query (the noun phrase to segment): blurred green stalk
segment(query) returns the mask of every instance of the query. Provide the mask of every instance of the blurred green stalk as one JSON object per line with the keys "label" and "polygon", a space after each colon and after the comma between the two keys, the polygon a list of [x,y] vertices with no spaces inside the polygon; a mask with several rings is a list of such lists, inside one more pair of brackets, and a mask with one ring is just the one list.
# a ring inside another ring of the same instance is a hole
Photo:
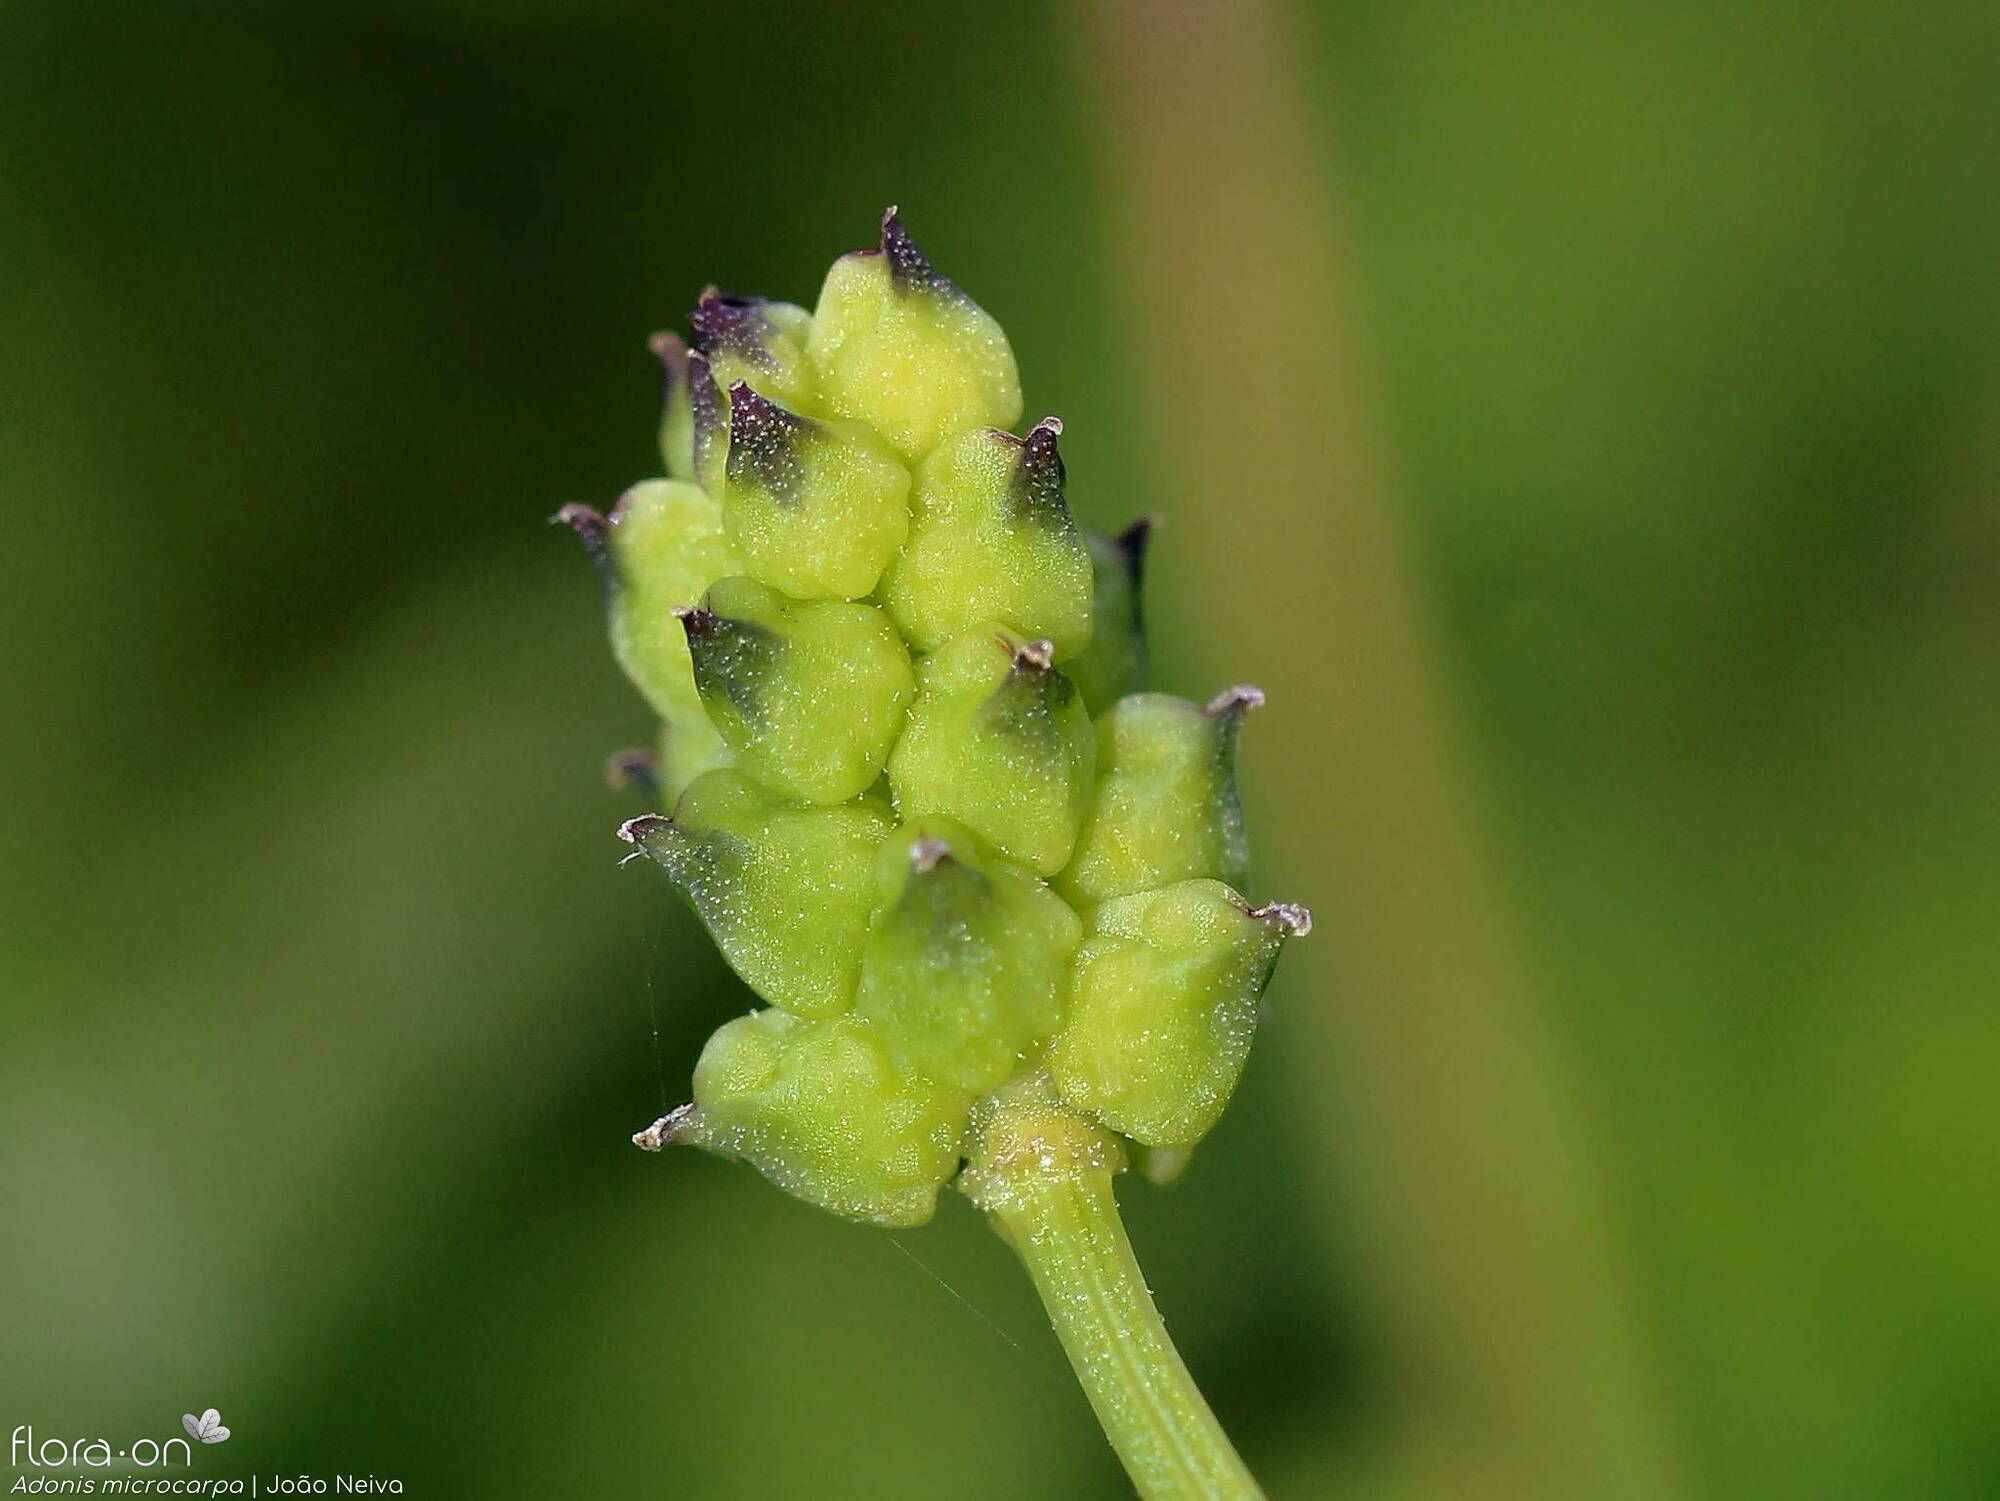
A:
{"label": "blurred green stalk", "polygon": [[[1656,1499],[1672,1494],[1666,1442],[1619,1278],[1580,1119],[1525,963],[1408,572],[1353,344],[1331,198],[1284,18],[1258,0],[1078,0],[1076,12],[1107,154],[1105,175],[1150,429],[1180,559],[1229,556],[1232,566],[1173,579],[1167,591],[1195,595],[1205,651],[1230,664],[1254,659],[1276,715],[1310,716],[1283,741],[1318,747],[1266,773],[1277,869],[1330,917],[1333,938],[1288,967],[1293,1080],[1305,1162],[1322,1177],[1321,1205],[1341,1204],[1340,1238],[1359,1238],[1381,1342],[1399,1378],[1395,1406],[1369,1429],[1392,1434],[1386,1460],[1399,1486],[1427,1494]],[[1257,579],[1258,608],[1243,611],[1227,579]]]}
{"label": "blurred green stalk", "polygon": [[1024,1095],[1021,1104],[1001,1105],[988,1120],[960,1184],[1024,1262],[1101,1426],[1144,1501],[1263,1501],[1263,1493],[1226,1436],[1169,1337],[1135,1257],[1117,1208],[1112,1177],[1127,1161],[1116,1137],[1066,1110]]}

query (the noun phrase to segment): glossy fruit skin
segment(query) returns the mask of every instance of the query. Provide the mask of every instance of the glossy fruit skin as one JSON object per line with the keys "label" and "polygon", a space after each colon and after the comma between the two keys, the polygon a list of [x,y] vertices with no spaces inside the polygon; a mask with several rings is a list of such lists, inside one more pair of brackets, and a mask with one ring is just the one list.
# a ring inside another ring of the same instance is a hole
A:
{"label": "glossy fruit skin", "polygon": [[916,688],[907,649],[885,613],[872,605],[842,600],[795,600],[744,575],[717,580],[698,607],[680,611],[701,707],[742,771],[782,796],[811,805],[836,804],[857,797],[875,783],[900,735]]}
{"label": "glossy fruit skin", "polygon": [[888,775],[899,809],[907,816],[940,815],[959,820],[999,850],[1047,877],[1066,866],[1090,803],[1097,748],[1087,709],[1072,683],[1053,663],[1048,642],[1020,642],[989,624],[950,640],[919,663],[917,696],[905,731],[889,758]]}
{"label": "glossy fruit skin", "polygon": [[1021,1058],[1043,1047],[1062,1024],[1072,958],[1082,937],[1082,924],[1075,912],[1027,867],[983,847],[971,831],[940,817],[908,823],[883,844],[877,866],[881,897],[865,946],[855,1012],[882,1036],[898,1066],[974,1096],[994,1090],[1014,1073]]}
{"label": "glossy fruit skin", "polygon": [[917,467],[912,497],[913,517],[908,541],[883,582],[883,600],[915,648],[932,652],[952,639],[988,622],[1024,640],[1047,639],[1055,656],[1070,659],[1090,645],[1093,621],[1093,565],[1083,534],[1071,517],[1063,493],[1065,470],[1056,446],[1061,423],[1047,418],[1023,438],[992,428],[975,429],[948,440]]}
{"label": "glossy fruit skin", "polygon": [[1144,1146],[1188,1151],[1212,1129],[1237,1085],[1256,1026],[1258,1004],[1283,941],[1295,930],[1288,913],[1248,911],[1233,889],[1213,879],[1193,879],[1112,899],[1096,909],[1090,940],[1078,955],[1066,1026],[1051,1053],[1048,1068],[1066,1103]]}
{"label": "glossy fruit skin", "polygon": [[1064,891],[1080,902],[1097,902],[1208,876],[1241,885],[1248,875],[1247,837],[1235,777],[1236,746],[1245,715],[1264,700],[1257,690],[1237,687],[1219,696],[1205,708],[1167,694],[1137,693],[1117,700],[1097,720],[1096,778],[1077,844],[1061,878]]}
{"label": "glossy fruit skin", "polygon": [[789,1192],[848,1217],[894,1227],[923,1223],[997,1100],[1032,1097],[1121,1142],[1156,1177],[1179,1170],[1233,1093],[1279,947],[1307,924],[1301,909],[1245,901],[1247,849],[1235,781],[1235,743],[1257,691],[1233,688],[1205,706],[1148,691],[1140,587],[1148,518],[1114,539],[1083,530],[1070,514],[1055,418],[1018,435],[1020,379],[1000,325],[929,264],[891,210],[879,246],[837,260],[813,310],[707,289],[691,317],[692,339],[654,335],[664,385],[661,449],[668,477],[638,484],[606,515],[574,505],[562,513],[603,569],[615,655],[664,725],[654,778],[661,811],[627,821],[619,834],[666,872],[763,1007],[718,1029],[695,1068],[692,1101],[637,1138],[648,1147],[679,1139],[748,1161]]}
{"label": "glossy fruit skin", "polygon": [[938,1187],[956,1169],[965,1107],[959,1098],[933,1084],[898,1071],[870,1029],[851,1018],[809,1021],[771,1007],[727,1023],[710,1039],[694,1072],[697,1107],[685,1124],[686,1139],[749,1161],[788,1192],[840,1214],[894,1228],[925,1224],[933,1214]]}

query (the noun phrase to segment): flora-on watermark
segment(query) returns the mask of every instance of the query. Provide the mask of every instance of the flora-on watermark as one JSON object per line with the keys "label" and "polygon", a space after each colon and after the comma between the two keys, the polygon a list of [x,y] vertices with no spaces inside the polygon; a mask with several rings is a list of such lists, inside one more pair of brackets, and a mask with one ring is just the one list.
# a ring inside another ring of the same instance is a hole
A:
{"label": "flora-on watermark", "polygon": [[192,1414],[184,1414],[182,1420],[184,1428],[191,1437],[205,1444],[213,1444],[228,1440],[231,1430],[221,1424],[218,1409],[211,1408],[206,1410],[198,1417]]}
{"label": "flora-on watermark", "polygon": [[[9,1488],[9,1494],[109,1496],[169,1495],[244,1496],[405,1495],[401,1479],[340,1473],[330,1480],[310,1474],[204,1478],[178,1473],[93,1475],[20,1473]],[[224,1442],[232,1436],[215,1407],[198,1414],[182,1414],[182,1424],[188,1438],[138,1439],[116,1448],[109,1439],[38,1436],[32,1425],[17,1425],[11,1436],[9,1460],[16,1471],[123,1469],[185,1471],[192,1465],[193,1442],[208,1446]]]}
{"label": "flora-on watermark", "polygon": [[[176,1449],[179,1453],[178,1465],[185,1468],[192,1463],[192,1449],[187,1439],[174,1437],[163,1440],[141,1437],[115,1449],[107,1438],[38,1437],[32,1425],[19,1425],[11,1432],[10,1463],[15,1469],[72,1467],[109,1468],[121,1461],[142,1469],[173,1465]],[[198,1421],[191,1415],[183,1419],[190,1435],[204,1442],[217,1442],[228,1437],[229,1429],[220,1426],[218,1412],[209,1408]],[[196,1426],[214,1420],[214,1438],[203,1437]]]}

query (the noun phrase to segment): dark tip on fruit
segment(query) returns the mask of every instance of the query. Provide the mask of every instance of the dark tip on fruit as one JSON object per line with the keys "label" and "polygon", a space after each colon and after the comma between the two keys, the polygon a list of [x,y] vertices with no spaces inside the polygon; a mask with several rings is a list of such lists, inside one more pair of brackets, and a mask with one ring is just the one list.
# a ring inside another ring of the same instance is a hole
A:
{"label": "dark tip on fruit", "polygon": [[722,410],[722,398],[713,378],[708,358],[700,350],[689,350],[686,357],[686,369],[689,385],[693,438],[693,462],[695,474],[706,483],[710,472],[711,455],[725,439],[725,416]]}
{"label": "dark tip on fruit", "polygon": [[672,827],[671,819],[656,813],[647,813],[627,820],[619,826],[616,832],[619,839],[644,849],[649,841],[655,841]]}
{"label": "dark tip on fruit", "polygon": [[1017,671],[1039,675],[1047,674],[1053,667],[1053,645],[1049,640],[1042,639],[1012,645],[1013,664]]}
{"label": "dark tip on fruit", "polygon": [[618,838],[635,848],[618,863],[622,866],[643,856],[665,863],[665,854],[671,838],[677,831],[670,818],[657,813],[647,813],[625,821],[616,831]]}
{"label": "dark tip on fruit", "polygon": [[786,640],[766,626],[714,612],[702,606],[676,606],[670,612],[684,627],[696,688],[712,711],[724,700],[751,725],[763,725],[768,708],[764,690],[769,675],[786,650]]}
{"label": "dark tip on fruit", "polygon": [[604,545],[609,531],[609,522],[604,515],[591,506],[572,502],[564,505],[551,519],[552,524],[568,525],[584,543],[586,547],[594,551]]}
{"label": "dark tip on fruit", "polygon": [[1247,909],[1247,916],[1281,929],[1287,937],[1303,937],[1310,933],[1312,926],[1312,913],[1304,906],[1282,902],[1272,902],[1261,908]]}
{"label": "dark tip on fruit", "polygon": [[714,612],[700,606],[674,606],[670,612],[681,624],[690,643],[711,639],[719,634],[723,619]]}
{"label": "dark tip on fruit", "polygon": [[1035,520],[1045,525],[1066,529],[1074,526],[1064,495],[1066,472],[1057,441],[1064,428],[1060,417],[1049,416],[1036,423],[1022,439],[1003,433],[1002,437],[1019,448],[1019,457],[1008,485],[1007,504],[1010,516]]}
{"label": "dark tip on fruit", "polygon": [[551,523],[567,525],[579,540],[598,571],[607,592],[615,589],[619,582],[617,566],[609,547],[610,523],[604,515],[592,507],[578,503],[565,504],[551,519]]}
{"label": "dark tip on fruit", "polygon": [[1125,558],[1128,572],[1135,586],[1142,582],[1146,556],[1153,533],[1162,524],[1162,518],[1155,513],[1146,513],[1136,518],[1114,537],[1114,541]]}
{"label": "dark tip on fruit", "polygon": [[937,271],[910,236],[900,219],[897,207],[892,205],[886,209],[882,219],[879,251],[887,260],[893,288],[901,293],[923,292],[960,298],[962,294],[954,283]]}
{"label": "dark tip on fruit", "polygon": [[1058,743],[1059,733],[1055,716],[1073,700],[1077,689],[1070,679],[1054,667],[1052,642],[1044,639],[1018,642],[1004,633],[996,633],[996,645],[1009,656],[1009,669],[979,711],[985,724],[1000,733],[1026,737],[1046,751]]}
{"label": "dark tip on fruit", "polygon": [[731,405],[731,422],[732,436],[744,436],[753,441],[762,436],[766,429],[796,430],[804,427],[808,420],[795,414],[758,392],[743,380],[735,380],[728,388]]}
{"label": "dark tip on fruit", "polygon": [[773,369],[777,364],[767,346],[775,330],[762,312],[767,300],[726,292],[712,285],[704,289],[689,319],[697,347],[707,354],[725,352],[751,359],[764,368]]}
{"label": "dark tip on fruit", "polygon": [[607,758],[605,765],[605,778],[607,786],[614,792],[634,788],[656,797],[660,789],[656,753],[647,748],[630,748],[615,752]]}
{"label": "dark tip on fruit", "polygon": [[881,223],[881,251],[887,259],[892,276],[899,284],[913,280],[920,281],[934,275],[934,270],[900,220],[898,206],[892,205],[885,210]]}
{"label": "dark tip on fruit", "polygon": [[943,840],[925,834],[913,841],[909,849],[909,862],[912,873],[925,874],[933,872],[944,862],[951,858],[951,850]]}
{"label": "dark tip on fruit", "polygon": [[741,648],[753,640],[761,640],[771,636],[765,628],[719,614],[701,605],[687,606],[673,606],[669,612],[681,623],[691,648],[700,647],[724,640]]}
{"label": "dark tip on fruit", "polygon": [[1215,726],[1214,752],[1218,766],[1233,782],[1235,761],[1242,727],[1250,710],[1261,707],[1265,702],[1265,696],[1260,689],[1250,685],[1237,685],[1221,692],[1205,706],[1204,712]]}
{"label": "dark tip on fruit", "polygon": [[1022,441],[1022,468],[1052,473],[1055,484],[1059,486],[1065,475],[1057,441],[1064,430],[1062,419],[1052,415],[1043,418],[1032,427]]}
{"label": "dark tip on fruit", "polygon": [[688,377],[689,347],[678,335],[667,329],[651,334],[647,340],[648,348],[660,362],[664,391],[669,397]]}
{"label": "dark tip on fruit", "polygon": [[1233,716],[1240,718],[1250,710],[1262,707],[1266,701],[1264,693],[1255,686],[1244,684],[1230,687],[1217,695],[1205,706],[1204,712],[1212,717]]}
{"label": "dark tip on fruit", "polygon": [[684,372],[689,352],[689,345],[673,330],[658,330],[648,336],[646,342],[651,353],[665,365]]}
{"label": "dark tip on fruit", "polygon": [[804,481],[804,469],[798,453],[798,441],[813,429],[814,423],[775,403],[741,380],[730,385],[729,447],[725,470],[731,479],[753,481],[775,500],[788,503],[795,500]]}
{"label": "dark tip on fruit", "polygon": [[691,1126],[696,1109],[692,1101],[676,1107],[631,1137],[633,1144],[648,1152],[658,1152],[680,1139]]}

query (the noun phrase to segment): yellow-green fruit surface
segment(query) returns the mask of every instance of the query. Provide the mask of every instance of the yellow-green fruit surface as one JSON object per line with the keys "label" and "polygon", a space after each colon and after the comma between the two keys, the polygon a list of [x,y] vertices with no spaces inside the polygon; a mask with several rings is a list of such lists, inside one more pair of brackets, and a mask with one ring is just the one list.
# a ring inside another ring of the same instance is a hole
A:
{"label": "yellow-green fruit surface", "polygon": [[651,814],[624,825],[624,836],[665,869],[704,922],[731,966],[765,1000],[803,1017],[840,1015],[852,1005],[869,914],[876,904],[875,854],[894,822],[884,804],[868,799],[827,807],[793,804],[775,798],[739,772],[721,769],[698,778],[679,799],[672,818]]}
{"label": "yellow-green fruit surface", "polygon": [[923,259],[893,213],[885,217],[881,247],[841,257],[827,275],[813,318],[806,352],[819,375],[821,396],[831,411],[869,425],[909,462],[919,461],[949,437],[975,427],[1011,428],[1020,418],[1022,401],[1015,359],[1001,326]]}
{"label": "yellow-green fruit surface", "polygon": [[616,573],[610,612],[610,633],[617,660],[669,729],[663,738],[663,781],[675,793],[703,771],[729,763],[729,754],[714,726],[701,711],[686,640],[674,610],[699,598],[718,579],[741,570],[741,563],[723,525],[719,503],[695,484],[676,480],[651,480],[630,488],[610,513],[609,545]]}
{"label": "yellow-green fruit surface", "polygon": [[918,672],[918,697],[887,768],[899,809],[906,817],[940,815],[959,820],[1001,851],[1046,876],[1060,871],[1068,860],[1090,800],[1097,745],[1086,708],[1072,683],[1050,662],[1046,643],[1021,643],[995,627],[975,627],[922,660]]}
{"label": "yellow-green fruit surface", "polygon": [[1243,716],[1263,699],[1254,689],[1233,689],[1205,708],[1164,693],[1134,694],[1115,702],[1097,721],[1097,775],[1090,806],[1074,855],[1061,876],[1064,890],[1082,901],[1099,901],[1198,877],[1240,883],[1247,873],[1247,847],[1235,775],[1236,744]]}
{"label": "yellow-green fruit surface", "polygon": [[751,1162],[782,1188],[834,1212],[896,1228],[928,1222],[939,1189],[956,1168],[966,1105],[947,1091],[897,1072],[881,1043],[850,1018],[808,1022],[773,1008],[728,1022],[711,1038],[695,1068],[693,1089],[696,1112],[688,1128],[690,1140]]}
{"label": "yellow-green fruit surface", "polygon": [[883,601],[916,648],[930,651],[983,622],[992,622],[1025,639],[1049,639],[1057,662],[1078,654],[1090,643],[1094,584],[1090,555],[1063,498],[1063,464],[1056,450],[1057,427],[1044,423],[1023,439],[995,429],[977,429],[942,444],[916,470],[910,537],[883,583]]}
{"label": "yellow-green fruit surface", "polygon": [[707,593],[701,607],[681,614],[702,707],[743,771],[778,795],[817,805],[843,802],[868,789],[880,776],[889,750],[900,735],[915,686],[907,651],[886,614],[871,605],[835,600],[795,600],[746,576],[721,579]]}
{"label": "yellow-green fruit surface", "polygon": [[806,418],[765,399],[741,380],[728,388],[729,418],[722,496],[725,525],[750,574],[771,586],[803,598],[857,599],[869,594],[902,548],[908,532],[910,475],[898,459],[866,425],[845,420]]}
{"label": "yellow-green fruit surface", "polygon": [[615,656],[660,721],[655,811],[626,821],[620,834],[668,876],[762,1008],[720,1027],[694,1067],[693,1102],[641,1135],[649,1146],[680,1139],[746,1161],[794,1195],[860,1221],[920,1225],[1000,1101],[1032,1099],[1157,1178],[1171,1176],[1215,1123],[1241,1075],[1262,992],[1283,939],[1306,928],[1300,909],[1244,901],[1247,853],[1233,767],[1238,729],[1257,692],[1236,688],[1206,705],[1148,692],[1139,587],[1147,520],[1113,539],[1085,531],[1070,513],[1055,418],[1016,434],[1023,403],[1014,358],[999,324],[924,259],[892,211],[878,247],[836,261],[813,309],[707,289],[690,317],[690,338],[654,335],[665,387],[660,446],[669,477],[635,485],[606,516],[581,506],[563,513],[603,570]]}
{"label": "yellow-green fruit surface", "polygon": [[871,1023],[899,1065],[973,1095],[997,1088],[1060,1025],[1071,960],[1083,930],[1076,913],[1026,867],[986,850],[970,831],[943,818],[930,818],[907,825],[882,845],[877,867],[881,898],[864,951],[855,1015]]}
{"label": "yellow-green fruit surface", "polygon": [[1284,938],[1301,929],[1291,908],[1260,915],[1220,881],[1193,880],[1108,901],[1096,911],[1091,934],[1078,954],[1067,1022],[1051,1053],[1049,1069],[1067,1101],[1135,1141],[1150,1147],[1190,1148],[1210,1131],[1236,1086],[1255,1030],[1257,1004]]}

